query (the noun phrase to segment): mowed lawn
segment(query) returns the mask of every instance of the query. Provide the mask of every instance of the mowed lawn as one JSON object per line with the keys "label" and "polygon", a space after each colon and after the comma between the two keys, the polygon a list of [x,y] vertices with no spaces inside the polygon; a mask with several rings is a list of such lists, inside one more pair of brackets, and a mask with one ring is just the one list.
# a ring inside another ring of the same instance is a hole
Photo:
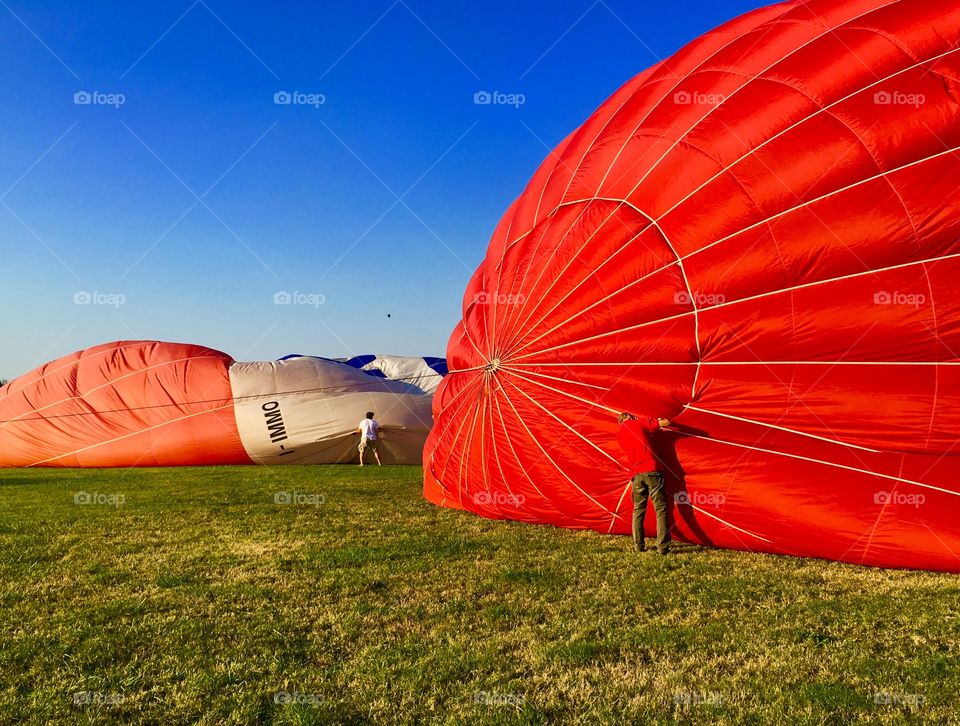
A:
{"label": "mowed lawn", "polygon": [[296,724],[341,723],[946,723],[960,720],[960,589],[956,576],[870,569],[825,562],[682,547],[669,557],[632,552],[627,538],[494,521],[434,507],[420,498],[420,468],[318,467],[109,470],[2,470],[0,479],[0,721],[6,723]]}

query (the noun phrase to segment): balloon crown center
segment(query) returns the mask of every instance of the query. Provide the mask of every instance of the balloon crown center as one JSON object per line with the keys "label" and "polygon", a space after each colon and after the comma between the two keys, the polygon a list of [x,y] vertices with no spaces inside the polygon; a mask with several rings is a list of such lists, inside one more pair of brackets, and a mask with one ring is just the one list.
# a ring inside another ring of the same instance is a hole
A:
{"label": "balloon crown center", "polygon": [[501,364],[500,358],[495,358],[486,365],[485,370],[488,372],[492,373],[496,371],[500,368]]}

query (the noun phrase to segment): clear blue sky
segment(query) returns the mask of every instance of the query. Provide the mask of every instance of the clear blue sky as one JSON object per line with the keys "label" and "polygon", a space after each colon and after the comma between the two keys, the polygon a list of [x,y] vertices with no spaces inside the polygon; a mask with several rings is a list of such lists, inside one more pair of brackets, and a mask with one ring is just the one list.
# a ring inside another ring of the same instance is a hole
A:
{"label": "clear blue sky", "polygon": [[[14,377],[51,358],[98,343],[135,338],[201,343],[246,360],[275,358],[293,352],[332,356],[368,353],[443,355],[449,333],[459,318],[462,292],[500,216],[553,146],[581,122],[623,82],[701,33],[760,4],[754,0],[495,2],[458,3],[435,0],[257,3],[209,0],[144,3],[3,0],[0,9],[0,84],[0,235],[4,272],[0,296],[4,310],[0,377]],[[475,92],[524,94],[523,106],[474,104]],[[274,93],[323,94],[323,105],[275,104]],[[299,293],[298,304],[274,304],[280,292]],[[88,104],[74,102],[80,92],[101,94]]]}

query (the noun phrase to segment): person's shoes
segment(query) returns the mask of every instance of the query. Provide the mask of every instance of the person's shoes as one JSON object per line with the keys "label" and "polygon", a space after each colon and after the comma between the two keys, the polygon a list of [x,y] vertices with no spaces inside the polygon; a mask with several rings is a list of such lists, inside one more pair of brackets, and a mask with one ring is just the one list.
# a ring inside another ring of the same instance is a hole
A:
{"label": "person's shoes", "polygon": [[639,542],[634,542],[634,547],[637,552],[644,552],[646,549],[645,543],[643,541]]}
{"label": "person's shoes", "polygon": [[657,550],[659,555],[665,556],[669,554],[669,548],[662,548]]}

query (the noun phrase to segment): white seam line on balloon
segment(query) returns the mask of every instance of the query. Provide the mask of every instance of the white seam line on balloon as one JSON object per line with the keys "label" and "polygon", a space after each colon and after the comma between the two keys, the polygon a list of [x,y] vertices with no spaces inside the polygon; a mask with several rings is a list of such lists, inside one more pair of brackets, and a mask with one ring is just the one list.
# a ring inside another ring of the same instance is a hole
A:
{"label": "white seam line on balloon", "polygon": [[511,384],[514,388],[538,407],[575,434],[585,442],[619,467],[621,462],[582,434],[569,424],[560,418],[529,395],[521,388],[507,378],[507,382]]}
{"label": "white seam line on balloon", "polygon": [[443,414],[453,403],[457,398],[465,392],[465,390],[478,381],[482,380],[482,377],[478,376],[473,378],[468,382],[464,384],[462,388],[453,395],[443,406],[438,413],[438,417],[443,415]]}
{"label": "white seam line on balloon", "polygon": [[884,453],[878,450],[835,439],[824,437],[809,433],[796,429],[788,428],[758,420],[708,410],[690,405],[686,405],[686,409],[742,422],[774,429],[801,436],[811,438],[849,448],[854,448],[873,453]]}
{"label": "white seam line on balloon", "polygon": [[909,262],[882,268],[878,268],[799,285],[793,286],[720,303],[703,308],[701,310],[713,310],[787,292],[814,287],[823,284],[827,284],[868,275],[888,272],[893,270],[947,260],[960,257],[960,252],[947,255]]}
{"label": "white seam line on balloon", "polygon": [[[731,169],[737,164],[750,157],[753,153],[796,127],[805,123],[819,114],[838,104],[843,102],[903,73],[939,59],[956,51],[955,49],[933,57],[899,71],[859,89],[843,98],[817,110],[764,142],[737,159],[701,185],[653,221],[656,225],[678,206],[716,179]],[[549,214],[553,214],[564,206],[590,200],[575,200],[570,202],[562,202]],[[630,204],[626,200],[618,199],[608,199],[608,201],[617,201],[624,204]],[[622,291],[621,290],[614,293],[611,297]],[[510,244],[505,249],[510,249]]]}
{"label": "white seam line on balloon", "polygon": [[[584,146],[584,150],[560,197],[561,201],[568,194],[573,183],[587,156],[603,133],[616,118],[625,105],[635,98],[636,94],[646,89],[648,83],[653,83],[652,78],[647,78],[627,95],[623,101],[600,128],[590,143]],[[676,83],[659,99],[648,109],[638,125],[638,129],[670,94],[677,89],[688,76],[702,68],[709,62],[740,40],[741,36],[737,35],[709,55],[700,62],[686,75],[677,79]],[[544,183],[544,187],[541,191],[541,198],[551,178],[549,176]],[[535,217],[531,226],[535,227],[540,221]],[[758,24],[753,30],[758,29],[763,24]],[[556,211],[555,209],[548,214],[553,215]],[[668,70],[667,65],[662,66]],[[784,14],[790,11],[785,10]],[[659,83],[660,79],[655,82]]]}
{"label": "white seam line on balloon", "polygon": [[[505,439],[515,458],[520,469],[531,485],[546,505],[552,507],[554,511],[561,512],[542,492],[527,471],[516,450],[509,435],[501,407],[498,399],[494,397],[494,402],[497,408],[499,418],[501,422],[501,430],[503,431]],[[498,386],[502,387],[498,379],[496,382]]]}
{"label": "white seam line on balloon", "polygon": [[609,413],[616,414],[621,412],[617,409],[611,408],[602,404],[582,398],[570,393],[528,378],[524,375],[509,366],[503,366],[504,370],[508,370],[511,374],[547,389],[567,396],[571,398],[603,410]]}
{"label": "white seam line on balloon", "polygon": [[[92,354],[86,357],[75,359],[59,367],[48,370],[44,370],[42,374],[24,384],[15,390],[4,391],[4,396],[0,399],[0,403],[4,402],[12,394],[19,393],[28,387],[40,382],[48,376],[68,368],[78,365],[82,362],[88,361],[98,356],[130,347],[134,347],[140,345],[144,342],[138,341],[124,345],[105,349]],[[14,378],[10,383],[16,382],[19,378]]]}
{"label": "white seam line on balloon", "polygon": [[[797,402],[801,404],[827,432],[836,435],[833,430],[814,409],[809,406],[804,399],[809,392],[815,389],[824,378],[833,370],[833,365],[821,373],[818,379],[811,384],[802,395],[796,397]],[[844,355],[857,348],[861,341],[869,335],[879,324],[875,322],[866,329],[847,349],[843,354]],[[850,454],[866,469],[870,468],[855,450],[850,450]],[[774,369],[767,367],[767,369],[781,385],[787,386]],[[798,368],[794,367],[788,390],[792,392]],[[792,412],[788,405],[776,422],[778,424]],[[755,447],[771,429],[765,429],[763,433],[753,441],[751,446]],[[740,336],[731,328],[732,335],[740,341]],[[749,352],[753,352],[748,344],[742,343]],[[738,460],[736,466],[747,454],[743,454]]]}
{"label": "white seam line on balloon", "polygon": [[[639,215],[648,220],[648,224],[638,232],[636,238],[643,234],[652,227],[655,227],[660,233],[670,250],[677,259],[670,263],[649,273],[649,276],[669,268],[674,265],[678,265],[685,282],[688,288],[688,293],[692,297],[683,267],[682,262],[678,254],[663,231],[650,216],[638,207],[624,200],[617,199],[595,198],[596,199],[579,200],[570,204],[575,204],[581,201],[585,202],[583,208],[574,223],[565,233],[563,238],[558,242],[551,257],[551,261],[559,248],[559,244],[563,242],[572,230],[574,226],[589,207],[589,201],[616,202],[617,205],[604,220],[593,234],[596,234],[602,226],[606,224],[610,219],[614,218],[621,207],[626,206],[634,211]],[[511,347],[522,340],[522,330],[517,329],[514,333],[510,341]],[[512,359],[518,351],[527,348],[528,344],[515,349],[511,349],[507,355]],[[545,265],[538,278],[537,283],[542,279],[545,269]],[[575,255],[568,264],[567,267],[576,259]],[[527,320],[531,317],[536,308],[534,308],[528,317]],[[557,279],[547,289],[552,289]],[[616,256],[616,252],[610,256]],[[699,351],[699,340],[697,344]],[[539,298],[544,297],[543,293]],[[585,247],[581,247],[581,251]],[[623,224],[622,220],[619,220]]]}
{"label": "white seam line on balloon", "polygon": [[[459,458],[457,477],[457,489],[460,506],[465,509],[464,502],[464,494],[469,495],[469,471],[470,455],[475,441],[476,423],[481,411],[486,390],[486,381],[479,391],[477,399],[472,406],[474,414],[470,429],[464,441],[464,446],[460,447],[458,452]],[[464,477],[465,468],[468,476]]]}
{"label": "white seam line on balloon", "polygon": [[[885,267],[872,269],[864,271],[766,292],[726,302],[700,308],[698,312],[704,312],[797,290],[805,289],[873,274],[883,273],[903,268],[956,258],[960,257],[960,253],[953,254]],[[661,322],[665,322],[690,315],[690,311],[682,313],[659,320],[651,321],[621,329],[607,332],[590,337],[519,356],[518,359],[525,358],[620,333],[634,330]],[[709,365],[709,360],[703,363]]]}
{"label": "white seam line on balloon", "polygon": [[[584,203],[584,209],[586,209],[591,201],[616,202],[620,205],[624,205],[632,209],[638,214],[647,219],[648,223],[638,234],[642,234],[657,224],[647,213],[626,200],[620,199],[604,198],[596,197],[594,198],[578,200],[567,203],[567,205],[578,204]],[[656,225],[656,228],[662,235],[669,248],[676,258],[675,260],[647,274],[644,279],[667,269],[675,265],[679,266],[682,275],[689,294],[693,298],[685,272],[683,269],[682,260],[660,227]],[[510,352],[512,360],[529,356],[516,356],[516,353],[527,348],[528,344]],[[615,292],[614,294],[621,292],[635,282],[635,281]],[[652,321],[642,324],[645,325],[661,321]],[[616,211],[616,207],[615,209],[607,219],[613,216]],[[687,315],[692,311],[686,311],[681,315]],[[694,312],[696,312],[696,306],[694,305]],[[698,353],[699,351],[699,340],[698,342]]]}
{"label": "white seam line on balloon", "polygon": [[527,432],[531,439],[541,451],[546,459],[557,469],[570,484],[587,499],[604,512],[611,515],[616,515],[605,507],[598,501],[581,488],[556,462],[547,452],[522,418],[511,400],[502,384],[498,380],[501,392],[509,405],[516,415],[518,420]]}
{"label": "white seam line on balloon", "polygon": [[88,450],[116,442],[128,438],[142,434],[149,431],[194,417],[213,413],[230,407],[234,404],[231,403],[227,405],[196,412],[172,419],[105,441],[100,442],[65,453],[34,462],[23,467],[28,468],[38,466],[53,461],[78,454]]}
{"label": "white seam line on balloon", "polygon": [[[461,395],[480,379],[475,377],[474,379],[466,383],[444,406],[437,415],[438,420],[442,417],[444,412],[450,408],[456,400]],[[445,427],[439,433],[437,437],[437,443],[439,443],[451,428]],[[468,399],[464,398],[456,412],[458,414],[462,411]],[[437,448],[435,446],[431,453],[430,464],[432,466]],[[448,452],[447,462],[449,462],[450,455]],[[465,422],[461,422],[461,427],[463,426]]]}
{"label": "white seam line on balloon", "polygon": [[[797,397],[797,401],[806,409],[827,432],[836,435],[832,428],[828,425],[818,413],[807,404],[804,398],[808,393],[818,386],[821,381],[833,370],[832,366],[821,373],[819,378],[810,386],[802,396]],[[861,334],[847,349],[842,355],[846,355],[857,347],[879,324],[875,322],[865,330]],[[856,450],[850,450],[850,454],[867,470],[870,466],[860,457]],[[786,385],[773,368],[767,367],[767,369],[782,385]],[[790,414],[789,405],[777,420],[777,424]],[[796,377],[797,368],[795,367],[792,376],[789,390],[793,391],[793,383]],[[761,436],[754,440],[753,447],[766,435],[767,429]],[[730,329],[732,334],[738,341],[743,342],[735,330]],[[743,343],[744,347],[752,353],[752,350],[748,344]]]}
{"label": "white seam line on balloon", "polygon": [[[916,165],[928,162],[947,154],[953,153],[960,150],[960,146],[945,152],[940,152],[932,156],[921,159],[871,177],[867,178],[790,208],[765,219],[759,221],[741,229],[729,235],[697,249],[685,255],[670,263],[648,273],[647,277],[665,270],[678,263],[682,266],[682,262],[721,243],[734,238],[743,233],[768,224],[776,219],[852,189],[880,178],[898,172]],[[639,213],[649,218],[647,214],[631,203],[624,199],[601,197],[574,200],[563,205],[578,204],[584,204],[594,200],[598,201],[617,202],[630,207]],[[606,299],[613,297],[629,288],[634,283],[631,282],[610,294]],[[700,309],[701,312],[720,305],[715,306],[708,306]],[[527,344],[512,353],[514,354],[527,348]],[[826,280],[813,283],[806,283],[809,285],[818,284],[831,281]],[[582,311],[570,317],[566,322],[576,318]],[[797,288],[786,288],[772,293],[782,292]],[[740,300],[735,300],[723,304],[732,304]],[[657,223],[653,219],[648,227]],[[663,234],[662,229],[657,225],[658,230]],[[526,357],[530,354],[518,357],[522,358]]]}
{"label": "white seam line on balloon", "polygon": [[[656,274],[663,272],[680,263],[677,259],[663,266],[632,281],[622,288],[578,311],[567,319],[527,342],[510,352],[515,354],[530,347],[534,343],[565,325],[574,319],[632,287],[641,283]],[[593,278],[595,272],[611,261],[630,244],[643,234],[642,232],[622,246],[612,255],[592,271],[537,321],[530,327],[534,329],[548,318],[566,299],[583,285]],[[649,229],[649,225],[643,230]]]}
{"label": "white seam line on balloon", "polygon": [[[620,153],[622,153],[623,148],[625,148],[627,142],[625,142],[623,147],[621,149],[617,156],[608,168],[607,173],[608,174],[615,164]],[[859,19],[859,18],[869,14],[874,11],[871,10],[866,13],[864,13],[864,15],[856,17],[846,21],[844,21],[844,24],[852,22],[855,20]],[[643,120],[642,118],[640,124],[638,124],[637,128],[639,128],[642,124],[644,120],[648,117],[650,113],[658,107],[659,106],[654,106],[650,111],[649,110]],[[810,41],[808,41],[808,43],[818,39],[832,32],[837,28],[835,28],[830,30],[829,30],[820,36],[817,37]],[[791,54],[789,54],[783,58],[782,58],[775,63],[773,64],[767,69],[765,70],[768,70],[779,63],[790,55],[792,54],[792,52],[796,52],[796,50],[794,51],[792,51]],[[568,184],[567,190],[565,190],[564,195],[561,196],[561,199],[565,196],[575,176],[575,174],[573,175],[569,181]],[[557,210],[563,206],[565,206],[566,203],[561,203],[550,213],[551,215],[556,213]],[[581,165],[582,163],[582,162],[591,147],[588,146],[585,151],[580,163]],[[587,207],[585,207],[578,216],[577,220],[574,221],[574,225],[577,222],[584,212],[586,208]],[[599,133],[598,131],[598,135],[597,138],[599,138],[599,136],[602,132],[604,127],[605,129],[606,127],[606,123],[603,128],[602,127]],[[660,219],[661,219],[666,215],[661,215],[656,221],[655,223],[658,223]],[[506,250],[509,249],[510,246],[512,246],[512,242],[511,245],[507,245],[505,248],[505,252],[504,255],[505,257]],[[899,2],[899,0],[894,0],[894,2],[888,4],[888,6],[891,5],[896,4],[896,2]],[[618,200],[621,201],[622,203],[629,204],[626,200]],[[704,62],[697,66],[697,68],[701,67],[706,61],[704,61]],[[601,186],[602,188],[603,181],[600,182],[602,183],[598,186],[598,191]],[[737,90],[742,90],[742,88],[746,87],[747,83],[739,89]],[[695,124],[694,128],[701,122],[699,121]],[[634,188],[634,190],[639,186],[639,182]],[[534,226],[536,225],[537,221],[535,218],[534,222]],[[858,92],[858,93],[863,91],[865,89],[860,89]],[[619,113],[619,109],[614,113],[614,117],[618,111]],[[675,144],[675,147],[677,142],[678,144],[680,140],[679,138]],[[665,93],[664,98],[670,93],[668,91],[668,94],[666,94]],[[679,84],[679,83],[674,86],[675,89]],[[716,110],[716,106],[714,109],[712,109],[710,113],[712,113],[712,110]],[[524,236],[529,233],[529,231],[523,235]],[[609,123],[610,120],[612,120],[613,116],[611,118],[607,123]],[[714,56],[709,56],[711,57],[706,60],[708,60]],[[630,137],[628,135],[628,142]],[[809,119],[804,119],[804,121],[808,120]],[[836,26],[838,28],[842,26]],[[705,119],[706,117],[707,116],[702,117]],[[606,177],[606,175],[605,174],[604,181]],[[502,263],[503,259],[503,257],[501,260]],[[661,101],[661,103],[663,99],[662,97]],[[594,144],[596,140],[595,138],[594,142]],[[883,6],[883,7],[887,7],[887,6]],[[804,47],[806,46],[802,46],[800,47]],[[578,164],[578,168],[579,170],[579,166]],[[695,67],[694,72],[696,69]],[[707,117],[709,114],[708,112]],[[649,171],[652,171],[652,167],[651,170]],[[626,102],[627,101],[623,102],[626,103]],[[731,43],[733,42],[732,40]],[[726,47],[725,45],[724,48]],[[762,71],[765,72],[767,71]],[[701,121],[703,120],[702,118]],[[681,139],[683,138],[682,136]],[[659,230],[659,225],[658,228]],[[662,229],[661,232],[662,234]],[[519,237],[518,240],[520,239]]]}
{"label": "white seam line on balloon", "polygon": [[[450,447],[444,464],[443,477],[446,477],[449,466],[450,460],[456,447],[454,445],[457,441],[463,429],[466,425],[467,420],[465,416],[460,423],[460,427],[454,435],[450,443]],[[431,453],[431,467],[438,482],[444,487],[446,486],[437,470],[432,467],[436,454],[437,447],[451,428],[452,427],[446,427],[439,433],[436,444]],[[462,412],[466,405],[469,401],[469,397],[465,397],[456,411],[456,415]],[[467,383],[456,395],[460,395],[475,382],[482,379],[478,378]],[[448,409],[455,399],[451,399],[437,417],[439,420],[442,415],[442,411]]]}
{"label": "white seam line on balloon", "polygon": [[611,517],[611,521],[607,531],[608,534],[612,533],[615,525],[619,516],[618,514],[622,506],[625,497],[628,490],[632,489],[632,477],[623,490],[615,508],[615,514]]}
{"label": "white seam line on balloon", "polygon": [[[527,374],[549,379],[563,383],[568,383],[587,387],[606,392],[610,390],[609,386],[602,386],[588,383],[573,379],[567,379],[551,376],[533,371],[526,371]],[[503,366],[508,370],[510,366]]]}
{"label": "white seam line on balloon", "polygon": [[[836,560],[842,561],[859,547],[862,541],[867,538],[867,542],[861,549],[859,562],[862,564],[866,561],[872,541],[873,535],[879,523],[890,504],[889,500],[882,504],[879,511],[869,532],[863,531]],[[905,458],[901,454],[898,474],[902,474]],[[891,494],[895,493],[899,483],[899,481],[892,486]]]}
{"label": "white seam line on balloon", "polygon": [[716,520],[726,526],[770,544],[773,544],[772,540],[766,538],[739,527],[709,512],[689,503],[684,503],[688,506],[698,512]]}
{"label": "white seam line on balloon", "polygon": [[[883,502],[871,528],[866,542],[863,546],[861,557],[861,563],[865,561],[868,556],[870,548],[872,544],[874,535],[879,524],[885,513],[887,513],[888,507],[900,484],[896,482],[891,489],[889,499]],[[850,553],[863,539],[862,537],[852,544],[843,555],[845,556]],[[905,457],[901,456],[900,466],[897,473],[902,476]]]}
{"label": "white seam line on balloon", "polygon": [[[446,375],[452,374],[484,370],[487,368],[487,364],[480,365],[466,368],[458,369],[449,369]],[[424,374],[424,376],[430,376],[430,374]]]}
{"label": "white seam line on balloon", "polygon": [[[4,428],[10,423],[15,422],[23,417],[70,401],[85,400],[87,396],[97,391],[115,384],[122,380],[168,365],[196,360],[222,360],[221,356],[199,356],[201,357],[184,358],[167,361],[135,370],[108,381],[91,389],[80,395],[57,400],[41,407],[32,409],[0,423],[0,429]],[[190,405],[189,401],[181,405]],[[46,420],[45,416],[40,418]]]}
{"label": "white seam line on balloon", "polygon": [[[601,338],[641,329],[647,327],[677,320],[685,318],[690,315],[691,311],[686,311],[666,318],[640,323],[635,325],[606,332],[584,338],[537,351],[510,358],[509,361],[511,365],[516,361],[587,342]],[[695,366],[698,361],[691,361]]]}
{"label": "white seam line on balloon", "polygon": [[[551,275],[552,280],[546,288],[536,296],[537,301],[530,310],[525,319],[521,322],[518,315],[515,321],[515,332],[506,346],[510,351],[504,355],[513,354],[513,347],[525,329],[529,329],[528,323],[538,309],[538,304],[546,298],[566,272],[578,259],[579,255],[588,247],[593,239],[603,231],[608,222],[616,217],[620,207],[616,206],[610,213],[587,237],[561,270]],[[549,263],[553,261],[560,246],[566,239],[574,227],[570,227],[555,247],[548,261],[543,267],[541,273],[532,289],[536,288],[543,276]],[[648,224],[643,230],[632,237],[627,244],[641,235],[650,225]],[[616,220],[626,227],[621,219]]]}
{"label": "white seam line on balloon", "polygon": [[[531,268],[530,260],[536,257],[540,250],[549,230],[557,220],[556,214],[546,219],[546,224],[536,239],[536,244],[531,252],[530,259],[523,269],[523,275],[519,285],[515,285],[513,289],[517,289],[517,294],[521,295]],[[526,305],[522,303],[516,306],[518,310],[515,315],[506,315],[503,325],[512,327],[513,333],[504,348],[509,348],[518,333],[517,325]],[[548,262],[554,258],[559,248],[576,226],[584,210],[581,210],[576,219],[568,226],[559,240],[555,242],[553,249]],[[540,267],[537,277],[530,289],[535,289],[545,273],[548,263],[543,263]]]}
{"label": "white seam line on balloon", "polygon": [[900,75],[959,51],[960,49],[954,48],[944,53],[931,57],[913,65],[909,66],[856,90],[840,99],[820,108],[789,126],[750,150],[719,171],[712,177],[704,182],[656,218],[661,221],[678,207],[746,159],[769,144],[824,112],[867,91]]}
{"label": "white seam line on balloon", "polygon": [[717,245],[770,222],[817,203],[877,180],[926,163],[960,151],[960,147],[955,147],[915,160],[903,165],[857,181],[851,184],[789,208],[734,232],[707,245],[699,248],[685,255],[683,259],[687,259],[703,252]]}
{"label": "white seam line on balloon", "polygon": [[[611,408],[587,399],[581,398],[561,389],[556,388],[528,378],[517,371],[506,368],[511,374],[521,379],[550,391],[563,395],[578,401],[592,406],[613,414],[618,414],[621,410]],[[667,472],[676,478],[681,478],[654,452],[654,456],[667,470]],[[625,372],[611,388],[611,390],[626,374]],[[616,462],[621,469],[625,467],[619,462]]]}
{"label": "white seam line on balloon", "polygon": [[[496,264],[494,269],[502,270],[502,266],[506,259],[506,254],[511,248],[524,239],[532,234],[535,228],[531,228],[519,236],[510,243],[505,245],[503,254]],[[556,208],[552,211],[555,212]],[[511,227],[512,225],[512,219],[511,221]]]}
{"label": "white seam line on balloon", "polygon": [[[511,372],[518,377],[529,382],[547,389],[567,396],[576,400],[607,411],[611,413],[618,413],[618,411],[572,395],[564,391],[542,384],[537,381],[527,378],[514,368]],[[628,487],[633,486],[629,480],[627,485],[624,489],[618,502],[616,511],[612,512],[611,523],[608,532],[611,531],[616,522],[619,517],[619,510]],[[622,373],[610,388],[614,387],[632,370],[632,366]],[[668,465],[667,469],[673,476],[677,476]],[[507,366],[505,368],[509,371],[511,367]]]}
{"label": "white seam line on balloon", "polygon": [[484,354],[467,331],[465,326],[463,326],[463,334],[461,337],[467,341],[474,349],[477,353],[481,360],[487,361],[489,357]]}
{"label": "white seam line on balloon", "polygon": [[[480,359],[484,361],[488,361],[488,356],[483,353],[470,334],[465,325],[462,328],[463,332],[461,337],[466,340],[467,340],[477,353]],[[475,300],[473,304],[477,304]],[[464,319],[467,317],[464,314]]]}
{"label": "white seam line on balloon", "polygon": [[[574,395],[562,390],[539,382],[528,378],[517,371],[505,366],[504,369],[510,372],[514,375],[533,384],[568,397],[614,414],[619,413],[618,410],[603,405]],[[616,512],[607,512],[612,514],[615,520],[621,516]],[[622,468],[622,464],[618,461],[614,460],[616,464]],[[670,473],[676,477],[675,473],[671,469]],[[624,495],[621,495],[621,502]]]}
{"label": "white seam line on balloon", "polygon": [[[879,11],[901,3],[903,0],[894,0],[881,6],[871,8],[865,12],[827,29],[823,32],[799,46],[792,49],[786,54],[755,75],[751,79],[729,94],[725,94],[720,102],[714,106],[676,139],[669,149],[656,161],[625,196],[630,197],[648,177],[692,131],[699,127],[703,122],[732,98],[749,86],[753,81],[762,80],[762,75],[768,72],[791,57],[825,37],[833,35],[847,25]],[[594,194],[598,194],[621,154],[640,127],[639,124],[629,135],[598,185]]]}
{"label": "white seam line on balloon", "polygon": [[[497,311],[498,305],[494,305],[491,314],[492,319],[490,323],[490,328],[488,331],[488,341],[492,347],[490,354],[495,357],[498,351],[497,340]],[[511,231],[514,219],[512,211],[507,210],[510,215],[510,219],[504,234],[504,239],[508,239]],[[497,269],[497,281],[495,287],[497,294],[499,295],[502,280],[501,271]],[[492,279],[493,270],[487,270]],[[484,265],[486,262],[486,255],[484,258]]]}
{"label": "white seam line on balloon", "polygon": [[761,448],[678,430],[678,434],[692,438],[696,438],[717,443],[790,458],[842,469],[892,481],[900,482],[960,497],[960,491],[956,491],[894,476],[842,464],[784,452]]}
{"label": "white seam line on balloon", "polygon": [[[911,212],[902,195],[890,176],[883,176],[884,180],[897,199],[912,229],[919,256],[923,255],[923,246],[918,229]],[[872,159],[878,170],[884,171],[884,160],[878,156],[854,128],[834,112],[827,112],[829,116],[843,125]],[[848,244],[833,231],[829,224],[818,215],[811,206],[808,211],[864,266],[869,266]],[[927,287],[930,295],[934,322],[934,336],[939,340],[933,288],[928,267],[924,265],[921,269],[927,282]],[[939,368],[934,368],[934,390],[927,440],[930,440],[936,408],[937,386],[939,379]],[[791,189],[789,184],[782,180],[776,172],[760,158],[760,163],[800,201],[800,197]],[[795,300],[791,294],[791,313],[794,323],[794,331],[796,334],[796,311]],[[726,124],[721,122],[728,131],[742,143],[746,143]],[[814,105],[817,99],[809,98]],[[773,237],[772,225],[767,226],[771,226],[770,233]],[[943,148],[949,148],[946,143]],[[820,177],[825,178],[826,174]]]}
{"label": "white seam line on balloon", "polygon": [[478,391],[477,399],[473,404],[474,415],[471,423],[469,432],[464,439],[464,446],[459,448],[458,452],[459,458],[459,463],[457,473],[457,488],[458,500],[461,506],[464,507],[464,494],[468,494],[468,489],[469,479],[464,479],[464,469],[468,464],[471,450],[474,440],[474,436],[478,416],[481,409],[486,387],[484,384]]}
{"label": "white seam line on balloon", "polygon": [[[480,444],[480,461],[483,483],[486,487],[487,493],[492,495],[489,483],[489,473],[487,469],[485,440],[486,436],[486,418],[485,414],[488,403],[489,393],[489,381],[485,375],[484,388],[484,394],[478,407],[479,416],[481,424],[479,440]],[[478,495],[474,494],[473,500],[475,504]]]}
{"label": "white seam line on balloon", "polygon": [[[494,405],[496,398],[496,393],[491,385],[491,401],[489,409],[490,432],[493,458],[496,463],[501,475],[501,481],[511,498],[515,506],[521,506],[521,501],[513,491],[500,461],[500,457],[496,442],[496,434],[497,430],[493,416],[494,412]],[[488,492],[491,493],[488,485]]]}
{"label": "white seam line on balloon", "polygon": [[[682,257],[678,257],[678,261],[682,262],[721,243],[734,238],[745,232],[749,231],[794,212],[814,204],[881,178],[936,159],[960,151],[960,147],[955,147],[945,151],[920,159],[881,173],[858,181],[854,183],[807,201],[752,224],[687,254]],[[599,201],[618,202],[632,208],[649,219],[647,214],[631,203],[624,199],[602,197],[574,200],[564,205],[587,203],[594,200]],[[671,263],[651,272],[648,276],[664,270],[677,263],[672,261]],[[876,271],[884,271],[895,268],[882,268],[855,274],[864,274]],[[800,288],[794,287],[762,294],[771,294]],[[807,285],[822,284],[831,280],[826,280],[805,284]],[[700,311],[712,309],[721,305],[703,307]],[[735,300],[723,304],[727,305],[741,301]],[[614,296],[626,288],[613,292]],[[935,258],[929,261],[933,261],[946,258]],[[838,277],[833,280],[845,279],[845,277]],[[651,225],[656,223],[651,219]],[[753,298],[743,298],[742,300]]]}
{"label": "white seam line on balloon", "polygon": [[[446,500],[448,491],[451,499],[455,492],[444,480],[447,476],[451,459],[456,449],[456,444],[463,430],[466,426],[468,420],[465,416],[450,442],[450,444],[444,464],[442,476],[438,471],[437,468],[433,466],[437,447],[435,446],[431,454],[431,470],[440,486]],[[437,446],[441,443],[446,433],[453,429],[445,428],[438,437],[437,442]],[[458,411],[458,413],[464,409],[467,399],[465,399]]]}
{"label": "white seam line on balloon", "polygon": [[[625,204],[622,200],[613,199],[617,204],[569,259],[561,271],[553,275],[553,279],[547,287],[537,295],[538,301],[530,311],[523,323],[519,324],[518,315],[516,328],[507,346],[511,355],[517,351],[516,344],[522,341],[523,332],[537,326],[571,294],[583,284],[594,277],[592,273],[604,266],[653,226],[657,228],[675,257],[679,257],[666,236],[651,217],[632,204]],[[647,221],[646,225],[633,235],[570,291],[533,325],[527,325],[537,311],[539,306],[553,289],[564,274],[579,258],[584,249],[588,247],[589,243],[610,220],[614,219],[626,230],[630,230],[630,226],[617,214],[623,206],[627,206]],[[561,244],[578,223],[589,207],[587,202],[562,238],[555,247],[550,259],[552,261]],[[543,270],[536,283],[543,277]],[[526,344],[518,349],[525,349]]]}
{"label": "white seam line on balloon", "polygon": [[[457,445],[469,419],[464,415],[460,425],[450,442],[446,459],[444,463],[442,478],[436,474],[437,479],[445,489],[449,490],[451,494],[455,493],[453,487],[443,481],[447,478],[449,472],[449,468],[453,455],[457,450]],[[457,416],[471,403],[471,399],[467,397],[461,402],[461,406],[457,410]],[[438,446],[443,438],[443,434],[450,428],[445,430],[438,439],[437,444]],[[482,394],[482,386],[477,393]],[[462,502],[459,498],[459,492],[457,492],[458,496],[458,500]],[[472,401],[475,405],[476,400]],[[437,451],[435,446],[434,451]]]}

